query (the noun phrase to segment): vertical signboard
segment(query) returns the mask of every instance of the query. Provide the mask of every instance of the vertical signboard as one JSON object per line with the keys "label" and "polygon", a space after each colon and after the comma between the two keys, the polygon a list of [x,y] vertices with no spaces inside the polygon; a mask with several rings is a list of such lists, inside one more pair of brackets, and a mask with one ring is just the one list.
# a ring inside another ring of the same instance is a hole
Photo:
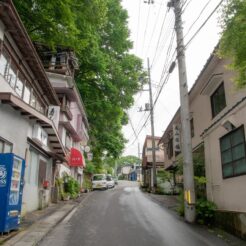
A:
{"label": "vertical signboard", "polygon": [[175,124],[173,124],[173,150],[175,155],[176,155],[181,152],[181,148],[180,133],[180,129],[179,125]]}

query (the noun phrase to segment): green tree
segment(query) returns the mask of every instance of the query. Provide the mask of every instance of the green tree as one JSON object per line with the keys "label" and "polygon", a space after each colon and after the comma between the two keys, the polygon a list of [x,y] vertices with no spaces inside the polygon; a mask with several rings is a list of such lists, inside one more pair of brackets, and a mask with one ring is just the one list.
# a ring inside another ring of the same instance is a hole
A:
{"label": "green tree", "polygon": [[236,82],[239,87],[242,87],[246,85],[246,0],[227,0],[227,4],[225,5],[222,13],[221,24],[223,31],[219,49],[219,54],[223,57],[231,58],[232,60],[231,65],[230,63],[230,68],[238,72],[238,75],[236,79]]}
{"label": "green tree", "polygon": [[50,1],[36,0],[27,0],[25,1],[13,0],[18,11],[31,37],[35,41],[39,41],[49,45],[54,49],[56,44],[68,46],[74,49],[79,60],[80,68],[75,78],[85,105],[90,126],[90,137],[93,154],[93,162],[97,171],[103,169],[102,157],[108,157],[117,158],[121,153],[126,142],[121,131],[122,125],[127,123],[127,117],[125,112],[133,103],[133,96],[139,89],[141,85],[140,78],[145,76],[142,67],[142,63],[140,59],[128,52],[133,47],[129,39],[129,31],[127,27],[127,13],[122,7],[119,0],[72,0],[54,0]]}
{"label": "green tree", "polygon": [[127,164],[132,164],[130,165],[136,164],[140,164],[141,162],[141,161],[138,157],[130,155],[129,156],[125,156],[121,157],[117,160],[117,165],[119,166],[123,166]]}

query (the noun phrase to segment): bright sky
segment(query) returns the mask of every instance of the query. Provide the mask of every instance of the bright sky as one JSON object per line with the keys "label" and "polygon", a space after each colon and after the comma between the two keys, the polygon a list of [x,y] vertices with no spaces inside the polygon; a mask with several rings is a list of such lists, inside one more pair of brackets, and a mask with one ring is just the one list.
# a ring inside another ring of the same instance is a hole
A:
{"label": "bright sky", "polygon": [[[174,16],[173,9],[167,10],[167,6],[168,0],[154,0],[154,4],[147,4],[148,0],[122,0],[123,7],[128,11],[129,19],[128,24],[134,46],[132,52],[139,57],[143,59],[145,68],[147,69],[147,57],[149,57],[151,68],[151,76],[153,92],[153,100],[155,100],[165,80],[166,82],[162,89],[158,99],[154,108],[155,135],[161,137],[180,104],[179,95],[178,72],[177,66],[170,76],[168,80],[166,70],[168,70],[171,62],[175,56],[173,56],[176,46],[176,37],[174,34]],[[214,48],[217,44],[219,39],[220,29],[218,23],[218,19],[220,12],[216,11],[206,24],[190,43],[186,50],[186,58],[187,74],[189,89],[191,88]],[[146,135],[151,135],[150,119],[144,124],[150,112],[138,112],[140,107],[145,108],[145,103],[149,103],[149,96],[148,91],[144,91],[135,95],[135,101],[134,105],[128,112],[130,120],[129,124],[123,128],[124,136],[128,140],[123,155],[133,155],[138,156],[138,143],[140,146],[140,151],[142,154],[142,148]],[[217,6],[221,0],[181,0],[184,4],[182,17],[183,21],[184,35],[185,45]]]}

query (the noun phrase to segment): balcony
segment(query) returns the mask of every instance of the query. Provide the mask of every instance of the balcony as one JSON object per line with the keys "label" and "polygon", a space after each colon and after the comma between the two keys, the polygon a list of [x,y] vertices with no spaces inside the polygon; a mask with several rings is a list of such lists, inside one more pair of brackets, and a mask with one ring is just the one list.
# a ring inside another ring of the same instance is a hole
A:
{"label": "balcony", "polygon": [[42,61],[44,67],[47,72],[49,72],[64,75],[73,76],[76,69],[78,69],[79,65],[78,64],[78,60],[75,55],[73,50],[71,48],[67,47],[58,46],[53,50],[49,47],[43,44],[36,42],[35,41],[35,46],[38,53]]}

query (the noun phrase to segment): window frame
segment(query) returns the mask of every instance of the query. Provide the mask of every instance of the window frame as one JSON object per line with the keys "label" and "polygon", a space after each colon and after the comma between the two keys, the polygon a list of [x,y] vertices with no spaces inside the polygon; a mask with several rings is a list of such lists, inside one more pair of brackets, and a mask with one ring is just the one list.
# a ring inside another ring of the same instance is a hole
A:
{"label": "window frame", "polygon": [[173,138],[169,138],[168,140],[167,147],[167,153],[168,159],[172,159],[174,155],[174,149],[173,142]]}
{"label": "window frame", "polygon": [[[212,118],[216,117],[227,105],[226,102],[226,96],[225,92],[224,81],[222,81],[219,85],[214,91],[211,95],[210,97],[210,101],[212,113]],[[224,101],[225,105],[224,106],[220,111],[216,112],[215,113],[214,104],[214,100],[215,94],[219,91],[221,87],[223,87],[224,95]]]}
{"label": "window frame", "polygon": [[[245,159],[245,166],[246,164],[246,147],[245,132],[244,125],[242,125],[232,130],[223,136],[219,139],[220,147],[221,164],[222,172],[222,178],[225,179],[246,175],[246,171],[243,172],[238,174],[235,174],[234,171],[237,160],[238,161]],[[243,142],[237,144],[232,146],[231,142],[231,138],[232,134],[240,130],[241,130],[243,135]],[[234,160],[233,157],[232,149],[240,145],[243,144],[244,150],[244,157],[239,158]],[[227,163],[223,163],[223,159],[222,154],[230,149],[230,151],[232,155],[232,159],[231,161]],[[230,148],[226,149],[222,151],[221,144],[223,139],[228,138],[229,136],[230,142]],[[226,176],[224,176],[223,169],[224,164],[225,166],[230,165],[232,168],[232,175]]]}
{"label": "window frame", "polygon": [[[26,67],[25,66],[21,66],[17,61],[18,59],[18,55],[13,53],[8,46],[8,41],[7,39],[7,43],[3,43],[0,50],[0,57],[3,56],[5,57],[7,61],[4,74],[3,76],[11,88],[15,91],[17,96],[24,102],[26,103],[33,108],[44,115],[48,114],[47,113],[47,106],[45,102],[34,87],[32,79]],[[24,100],[24,96],[26,85],[30,90],[30,94],[29,103],[28,103]],[[20,79],[22,83],[22,88],[21,95],[19,95],[19,94],[16,88],[17,88],[17,80]],[[15,74],[15,81],[12,81],[9,76],[10,76],[10,68]],[[32,103],[31,99],[35,99],[35,107]],[[11,81],[13,82],[11,85]]]}
{"label": "window frame", "polygon": [[10,146],[11,152],[10,153],[14,152],[13,151],[13,143],[12,143],[5,139],[1,137],[0,138],[0,142],[2,142],[2,149],[0,149],[0,153],[8,153],[10,152],[6,152],[4,151],[5,147],[6,144]]}
{"label": "window frame", "polygon": [[190,120],[190,125],[191,137],[192,139],[195,135],[194,123],[194,119],[193,116]]}

